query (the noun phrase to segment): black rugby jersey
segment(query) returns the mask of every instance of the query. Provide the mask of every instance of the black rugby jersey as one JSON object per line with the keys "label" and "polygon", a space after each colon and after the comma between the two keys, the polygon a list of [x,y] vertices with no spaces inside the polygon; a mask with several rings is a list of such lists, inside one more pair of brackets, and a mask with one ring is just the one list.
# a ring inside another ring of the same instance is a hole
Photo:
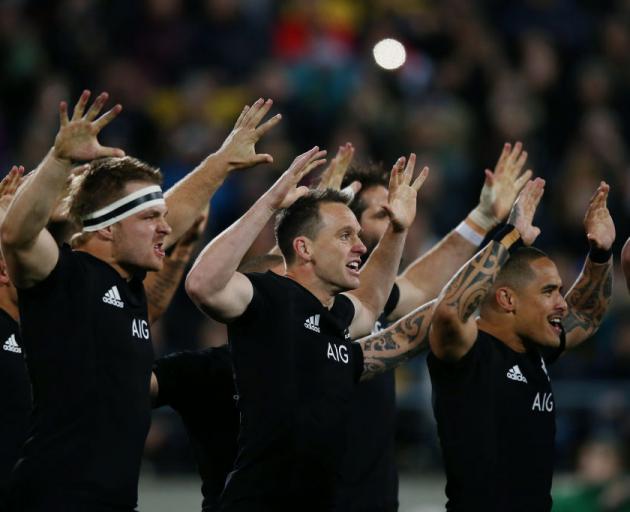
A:
{"label": "black rugby jersey", "polygon": [[47,278],[32,288],[18,291],[23,342],[33,389],[33,420],[31,432],[23,450],[23,456],[14,470],[11,494],[17,510],[42,511],[133,510],[137,502],[137,487],[142,451],[150,420],[149,386],[153,355],[147,316],[147,304],[141,279],[124,280],[114,268],[97,258],[64,245],[61,249],[57,265]]}
{"label": "black rugby jersey", "polygon": [[[335,504],[335,511],[385,512],[396,511],[398,507],[398,476],[395,453],[396,415],[395,372],[390,370],[360,383],[354,391],[349,411],[346,448],[338,474]],[[400,297],[399,287],[394,284],[386,305],[372,332],[377,332],[388,327],[387,317],[395,310]]]}
{"label": "black rugby jersey", "polygon": [[2,506],[10,473],[18,458],[19,453],[27,434],[31,409],[31,387],[24,360],[18,324],[8,313],[0,308],[0,390],[0,409],[1,413],[0,428],[0,510],[4,510]]}
{"label": "black rugby jersey", "polygon": [[428,364],[433,390],[433,405],[447,478],[446,490],[448,511],[519,512],[537,512],[550,511],[552,502],[550,494],[554,461],[555,407],[552,390],[546,367],[557,359],[564,345],[544,357],[535,348],[523,354],[517,352],[487,333],[480,331],[477,340],[468,353],[457,363],[445,363],[429,353]]}
{"label": "black rugby jersey", "polygon": [[156,406],[169,405],[180,414],[189,435],[202,480],[203,512],[214,510],[228,474],[232,470],[236,454],[236,448],[239,424],[239,420],[230,354],[226,346],[195,351],[180,352],[160,358],[155,362],[154,371],[157,377],[159,389]]}
{"label": "black rugby jersey", "polygon": [[264,274],[247,274],[254,288],[253,298],[244,314],[229,325],[228,331],[238,392],[241,423],[235,468],[228,478],[219,509],[223,511],[328,511],[332,505],[336,467],[345,445],[344,423],[352,392],[362,372],[363,361],[361,347],[349,341],[348,328],[354,316],[354,308],[351,301],[343,295],[336,296],[332,309],[325,308],[315,296],[293,280],[268,272]]}

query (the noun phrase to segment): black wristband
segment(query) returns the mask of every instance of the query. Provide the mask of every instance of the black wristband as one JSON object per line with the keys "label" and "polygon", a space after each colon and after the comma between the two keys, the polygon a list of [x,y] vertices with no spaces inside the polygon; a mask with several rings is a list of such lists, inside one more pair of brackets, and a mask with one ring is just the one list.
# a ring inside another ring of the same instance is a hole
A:
{"label": "black wristband", "polygon": [[606,249],[608,250],[598,248],[594,246],[591,246],[588,256],[591,261],[595,263],[602,264],[608,262],[612,255],[612,248]]}
{"label": "black wristband", "polygon": [[519,232],[512,224],[505,224],[503,227],[496,231],[492,239],[493,240],[501,244],[512,254],[524,245]]}

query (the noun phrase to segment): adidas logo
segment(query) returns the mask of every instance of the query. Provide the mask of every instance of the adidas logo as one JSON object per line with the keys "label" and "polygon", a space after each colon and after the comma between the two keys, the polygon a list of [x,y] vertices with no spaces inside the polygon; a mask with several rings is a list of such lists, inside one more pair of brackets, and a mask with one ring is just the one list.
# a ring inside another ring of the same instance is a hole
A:
{"label": "adidas logo", "polygon": [[3,346],[3,350],[15,353],[22,353],[22,351],[20,347],[17,343],[15,338],[15,334],[12,334],[5,342]]}
{"label": "adidas logo", "polygon": [[119,308],[124,308],[124,304],[121,299],[117,286],[114,286],[106,292],[102,298],[102,300],[104,303],[112,305]]}
{"label": "adidas logo", "polygon": [[315,315],[310,317],[305,320],[304,327],[318,333],[320,333],[319,323],[320,317],[319,313]]}
{"label": "adidas logo", "polygon": [[508,378],[515,381],[527,383],[527,379],[525,377],[521,372],[520,367],[519,369],[518,365],[514,365],[513,367],[508,370],[507,375]]}

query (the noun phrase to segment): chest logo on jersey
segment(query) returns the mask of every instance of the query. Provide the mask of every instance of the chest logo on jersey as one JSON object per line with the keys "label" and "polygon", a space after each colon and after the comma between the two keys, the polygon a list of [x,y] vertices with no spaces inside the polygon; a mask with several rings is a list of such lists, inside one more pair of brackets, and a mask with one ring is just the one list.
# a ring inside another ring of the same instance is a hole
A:
{"label": "chest logo on jersey", "polygon": [[344,345],[338,345],[329,342],[327,352],[327,358],[333,360],[337,362],[341,362],[347,364],[349,360],[347,347]]}
{"label": "chest logo on jersey", "polygon": [[542,393],[538,392],[534,400],[532,407],[533,411],[547,412],[551,412],[554,410],[553,393]]}
{"label": "chest logo on jersey", "polygon": [[306,319],[304,323],[304,327],[315,332],[320,333],[319,320],[320,322],[320,314],[316,314]]}
{"label": "chest logo on jersey", "polygon": [[120,308],[124,308],[124,304],[118,291],[117,286],[113,286],[106,292],[102,298],[102,301],[107,304]]}
{"label": "chest logo on jersey", "polygon": [[147,321],[142,319],[135,319],[135,317],[132,321],[132,336],[138,338],[142,340],[148,340],[150,335]]}
{"label": "chest logo on jersey", "polygon": [[526,378],[522,373],[518,365],[515,365],[507,371],[507,378],[518,382],[522,382],[526,383],[528,382]]}
{"label": "chest logo on jersey", "polygon": [[22,351],[20,347],[17,343],[16,341],[15,334],[13,334],[4,342],[3,346],[3,350],[10,352],[17,353],[22,353]]}

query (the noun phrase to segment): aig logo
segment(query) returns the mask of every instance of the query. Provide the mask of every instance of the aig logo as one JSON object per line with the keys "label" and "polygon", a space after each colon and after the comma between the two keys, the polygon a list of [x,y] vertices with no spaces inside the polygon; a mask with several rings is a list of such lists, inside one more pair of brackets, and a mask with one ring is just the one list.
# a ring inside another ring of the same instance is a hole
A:
{"label": "aig logo", "polygon": [[338,346],[329,342],[327,352],[327,358],[333,360],[337,362],[341,362],[347,364],[349,360],[348,355],[347,346],[343,345]]}
{"label": "aig logo", "polygon": [[147,321],[142,319],[132,319],[132,336],[138,338],[142,340],[149,340],[150,335]]}
{"label": "aig logo", "polygon": [[536,410],[542,412],[551,412],[554,410],[554,406],[553,397],[552,393],[543,393],[537,392],[536,396],[532,406],[532,410]]}

